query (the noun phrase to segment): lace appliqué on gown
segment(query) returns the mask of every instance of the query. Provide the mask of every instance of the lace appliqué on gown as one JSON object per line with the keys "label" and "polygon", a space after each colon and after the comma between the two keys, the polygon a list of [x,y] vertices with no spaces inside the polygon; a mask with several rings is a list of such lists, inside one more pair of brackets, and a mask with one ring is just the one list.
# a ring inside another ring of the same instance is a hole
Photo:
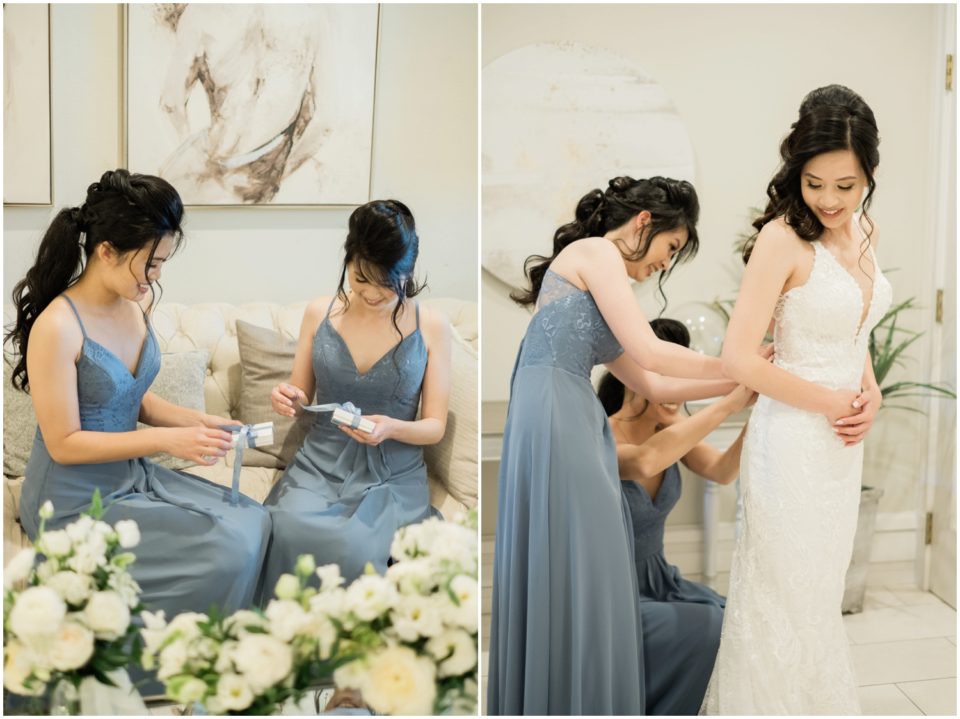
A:
{"label": "lace appliqu\u00e9 on gown", "polygon": [[[752,412],[742,454],[741,485],[742,517],[738,526],[720,649],[701,713],[726,715],[857,714],[860,710],[849,645],[843,626],[840,607],[857,523],[864,445],[845,447],[824,416],[806,412],[762,396]],[[776,364],[801,378],[830,388],[858,390],[867,356],[869,334],[891,303],[892,289],[878,267],[864,318],[864,294],[854,278],[819,242],[814,242],[815,257],[808,282],[782,295],[775,310]]]}

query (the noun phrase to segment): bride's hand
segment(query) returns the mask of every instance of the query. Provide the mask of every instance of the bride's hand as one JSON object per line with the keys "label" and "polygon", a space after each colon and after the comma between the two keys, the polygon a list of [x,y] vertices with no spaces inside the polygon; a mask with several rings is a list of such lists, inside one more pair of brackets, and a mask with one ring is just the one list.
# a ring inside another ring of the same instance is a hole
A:
{"label": "bride's hand", "polygon": [[855,400],[860,408],[860,412],[841,418],[834,423],[834,428],[838,436],[844,441],[846,446],[850,446],[862,441],[872,427],[873,422],[880,408],[882,401],[882,395],[877,387],[862,393]]}
{"label": "bride's hand", "polygon": [[857,409],[853,403],[859,399],[859,393],[851,390],[836,390],[830,408],[825,414],[831,425],[835,425],[839,420],[847,418]]}
{"label": "bride's hand", "polygon": [[299,388],[293,385],[286,383],[280,383],[271,390],[271,404],[274,411],[281,416],[294,417],[303,412],[299,404],[306,404],[308,400],[305,393]]}

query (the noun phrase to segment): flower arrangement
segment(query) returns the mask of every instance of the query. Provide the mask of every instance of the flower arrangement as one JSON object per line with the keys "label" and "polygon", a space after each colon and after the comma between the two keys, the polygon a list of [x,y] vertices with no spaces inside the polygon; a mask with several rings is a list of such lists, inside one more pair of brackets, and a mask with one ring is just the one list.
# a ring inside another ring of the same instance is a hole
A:
{"label": "flower arrangement", "polygon": [[91,678],[105,686],[116,686],[119,679],[128,687],[129,681],[121,670],[138,658],[140,642],[133,619],[141,613],[140,588],[126,569],[136,560],[130,550],[140,542],[139,526],[132,520],[119,520],[113,527],[102,520],[103,506],[99,492],[95,492],[89,511],[63,529],[47,531],[44,526],[55,510],[49,500],[39,509],[40,525],[34,548],[25,549],[15,556],[4,572],[4,687],[15,695],[40,696],[56,687],[67,689],[64,700],[75,705],[82,682]]}
{"label": "flower arrangement", "polygon": [[[298,702],[306,691],[332,676],[339,688],[359,690],[371,710],[387,714],[476,713],[478,603],[476,513],[456,523],[432,519],[397,531],[390,551],[397,561],[380,577],[369,564],[366,573],[344,588],[338,565],[316,566],[312,555],[300,555],[292,574],[282,574],[275,588],[275,597],[263,611],[241,610],[226,618],[210,614],[180,614],[167,624],[162,614],[144,613],[144,665],[156,667],[170,697],[183,703],[198,702],[210,713],[269,714],[287,700]],[[319,589],[309,585],[318,577]]]}

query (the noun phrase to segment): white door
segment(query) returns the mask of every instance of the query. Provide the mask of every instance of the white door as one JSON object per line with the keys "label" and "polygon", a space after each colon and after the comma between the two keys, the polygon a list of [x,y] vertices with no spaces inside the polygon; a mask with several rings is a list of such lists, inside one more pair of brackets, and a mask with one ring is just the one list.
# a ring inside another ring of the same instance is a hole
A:
{"label": "white door", "polygon": [[[939,370],[932,380],[947,382],[957,388],[957,344],[956,243],[957,235],[956,212],[956,73],[955,69],[951,89],[947,91],[945,80],[939,87],[942,105],[940,135],[939,207],[937,212],[938,244],[937,258],[941,268],[937,286],[943,290],[942,321],[933,328],[933,368]],[[932,531],[929,561],[929,589],[952,606],[956,607],[957,543],[956,490],[956,401],[934,400],[931,404],[931,443],[929,480],[934,485],[928,496],[932,495]],[[948,53],[956,59],[956,6],[941,6],[943,61]]]}

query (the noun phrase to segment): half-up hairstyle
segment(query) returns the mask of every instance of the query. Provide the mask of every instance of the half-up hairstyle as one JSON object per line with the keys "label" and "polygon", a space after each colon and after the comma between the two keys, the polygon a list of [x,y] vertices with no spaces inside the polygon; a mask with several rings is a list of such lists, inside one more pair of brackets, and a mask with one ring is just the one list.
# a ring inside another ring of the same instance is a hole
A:
{"label": "half-up hairstyle", "polygon": [[866,177],[868,189],[862,203],[862,216],[866,221],[868,228],[862,251],[866,251],[874,225],[867,212],[876,186],[873,174],[879,163],[879,135],[873,111],[858,94],[843,86],[834,84],[816,89],[809,93],[801,103],[798,120],[791,125],[791,131],[780,145],[781,165],[767,187],[768,204],[762,215],[752,223],[756,231],[748,240],[743,249],[744,263],[748,261],[758,234],[764,225],[782,215],[786,222],[800,238],[806,241],[814,241],[820,237],[824,228],[814,212],[805,203],[802,196],[802,170],[808,161],[821,154],[838,150],[851,150],[857,158]]}
{"label": "half-up hairstyle", "polygon": [[[607,416],[612,416],[622,409],[625,398],[625,388],[622,382],[610,372],[605,372],[598,385],[597,394]],[[682,322],[667,318],[657,318],[650,322],[651,328],[659,339],[689,348],[690,344],[690,336],[688,328]],[[649,405],[648,399],[638,417],[644,413]]]}
{"label": "half-up hairstyle", "polygon": [[345,290],[347,266],[351,262],[355,263],[357,274],[375,284],[390,289],[400,298],[392,313],[392,322],[401,340],[403,335],[398,322],[404,299],[416,297],[424,288],[426,283],[418,284],[413,275],[419,251],[419,241],[413,215],[406,205],[396,200],[375,200],[355,209],[348,220],[348,232],[344,248],[345,254],[336,295],[343,304],[344,311],[350,304]]}
{"label": "half-up hairstyle", "polygon": [[[174,252],[181,245],[183,233],[181,226],[184,210],[180,196],[170,184],[159,177],[129,173],[125,168],[107,172],[88,188],[85,202],[77,207],[61,209],[48,227],[41,241],[34,264],[23,279],[15,285],[12,295],[17,314],[15,322],[4,337],[13,344],[17,360],[12,373],[12,385],[24,390],[29,388],[26,359],[30,331],[39,314],[58,296],[76,282],[99,243],[107,242],[121,254],[130,253],[130,263],[137,251],[149,246],[148,266],[162,237],[172,234],[175,241]],[[151,308],[158,298],[151,284]]]}
{"label": "half-up hairstyle", "polygon": [[686,227],[689,239],[675,257],[669,269],[660,273],[658,285],[664,300],[663,283],[678,263],[694,257],[698,249],[699,241],[696,226],[699,216],[699,203],[695,189],[689,182],[660,177],[638,180],[623,176],[610,180],[606,192],[596,188],[583,196],[576,207],[575,219],[556,230],[553,241],[553,252],[551,256],[532,255],[524,262],[524,271],[531,284],[530,288],[511,293],[511,299],[522,305],[533,305],[537,300],[546,270],[565,247],[580,239],[605,235],[609,231],[620,227],[645,209],[651,214],[651,220],[637,250],[631,254],[620,251],[625,261],[637,261],[645,256],[654,238],[660,233]]}

